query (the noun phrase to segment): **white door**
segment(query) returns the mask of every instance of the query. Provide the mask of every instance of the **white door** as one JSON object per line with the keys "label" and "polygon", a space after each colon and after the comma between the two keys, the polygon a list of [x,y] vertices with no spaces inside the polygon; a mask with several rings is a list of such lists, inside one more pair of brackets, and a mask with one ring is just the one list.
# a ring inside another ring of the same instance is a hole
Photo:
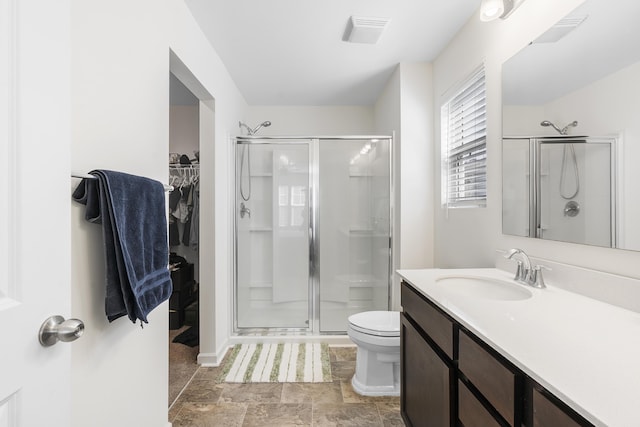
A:
{"label": "white door", "polygon": [[39,344],[38,331],[43,321],[54,314],[70,317],[70,141],[70,48],[69,31],[70,9],[68,0],[0,0],[0,341],[0,427],[19,426],[70,426],[70,343],[61,343],[45,348]]}

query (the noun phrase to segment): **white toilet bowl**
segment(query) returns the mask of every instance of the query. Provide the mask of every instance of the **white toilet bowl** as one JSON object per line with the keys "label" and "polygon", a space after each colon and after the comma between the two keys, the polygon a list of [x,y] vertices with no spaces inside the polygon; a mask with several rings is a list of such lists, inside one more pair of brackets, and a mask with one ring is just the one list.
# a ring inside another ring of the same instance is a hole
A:
{"label": "white toilet bowl", "polygon": [[399,312],[389,311],[369,311],[352,315],[348,319],[347,333],[350,338],[357,346],[356,372],[352,380],[352,386],[357,393],[367,396],[399,396],[400,392],[400,319]]}

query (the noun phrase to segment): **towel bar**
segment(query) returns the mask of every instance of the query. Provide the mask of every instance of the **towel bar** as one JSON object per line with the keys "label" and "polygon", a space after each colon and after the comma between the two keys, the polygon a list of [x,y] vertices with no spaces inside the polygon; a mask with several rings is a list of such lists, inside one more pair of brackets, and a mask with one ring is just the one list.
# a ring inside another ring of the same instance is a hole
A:
{"label": "towel bar", "polygon": [[[97,179],[96,177],[90,174],[73,174],[72,172],[71,177],[83,179]],[[174,189],[174,187],[170,185],[163,185],[166,192],[172,192]]]}

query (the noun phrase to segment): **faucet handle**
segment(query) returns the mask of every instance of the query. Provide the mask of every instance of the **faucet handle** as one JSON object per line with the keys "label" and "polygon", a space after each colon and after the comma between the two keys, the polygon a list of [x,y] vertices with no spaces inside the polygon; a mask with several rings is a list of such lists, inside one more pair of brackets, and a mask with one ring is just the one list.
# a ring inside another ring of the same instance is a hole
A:
{"label": "faucet handle", "polygon": [[533,287],[540,288],[545,288],[546,286],[543,275],[542,270],[546,270],[551,271],[552,269],[543,265],[537,265],[533,267],[531,274],[531,283]]}
{"label": "faucet handle", "polygon": [[517,260],[517,265],[514,280],[519,281],[521,281],[525,279],[526,273],[523,267],[523,263],[521,261]]}

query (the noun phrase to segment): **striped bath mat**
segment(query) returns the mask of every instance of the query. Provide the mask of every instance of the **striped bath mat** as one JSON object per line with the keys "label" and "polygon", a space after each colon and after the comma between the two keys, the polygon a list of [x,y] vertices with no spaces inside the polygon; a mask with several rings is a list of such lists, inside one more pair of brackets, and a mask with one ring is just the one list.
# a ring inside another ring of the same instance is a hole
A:
{"label": "striped bath mat", "polygon": [[225,364],[221,378],[223,382],[242,383],[275,382],[332,382],[328,345],[317,343],[272,343],[263,344],[248,344],[236,345],[229,356],[229,360]]}

